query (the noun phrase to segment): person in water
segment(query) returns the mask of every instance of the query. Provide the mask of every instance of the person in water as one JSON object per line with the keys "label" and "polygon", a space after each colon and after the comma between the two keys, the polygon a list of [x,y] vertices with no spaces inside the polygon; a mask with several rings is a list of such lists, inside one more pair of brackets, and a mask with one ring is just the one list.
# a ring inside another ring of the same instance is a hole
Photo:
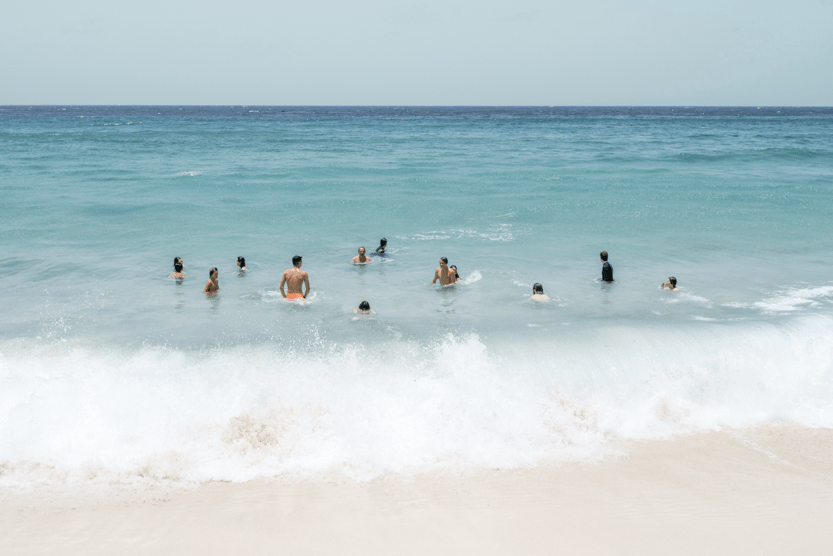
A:
{"label": "person in water", "polygon": [[677,289],[676,285],[677,283],[677,279],[672,276],[668,278],[667,282],[664,283],[660,286],[664,289],[666,289],[672,291],[676,291]]}
{"label": "person in water", "polygon": [[370,304],[366,301],[362,301],[357,308],[353,308],[354,312],[364,315],[366,315],[371,313],[376,314],[376,312],[370,308]]}
{"label": "person in water", "polygon": [[376,249],[374,253],[380,255],[384,256],[385,254],[385,250],[387,243],[387,242],[386,238],[382,238],[380,241],[380,245]]}
{"label": "person in water", "polygon": [[237,256],[237,267],[238,265],[240,271],[246,271],[248,270],[246,266],[245,258],[241,256]]}
{"label": "person in water", "polygon": [[432,281],[432,284],[436,283],[438,279],[442,286],[454,284],[455,280],[454,276],[456,273],[451,272],[448,266],[448,259],[445,257],[441,257],[439,261],[440,266],[436,268],[434,277]]}
{"label": "person in water", "polygon": [[169,275],[170,277],[177,278],[184,278],[186,274],[182,273],[183,267],[182,259],[178,257],[175,257],[174,262],[174,272]]}
{"label": "person in water", "polygon": [[540,283],[535,283],[532,288],[533,290],[533,295],[528,299],[535,301],[546,302],[550,301],[550,297],[544,294],[543,288]]}
{"label": "person in water", "polygon": [[455,283],[461,280],[460,275],[459,277],[458,271],[456,265],[450,265],[449,268],[454,275],[454,283]]}
{"label": "person in water", "polygon": [[219,289],[218,278],[218,269],[215,267],[209,270],[209,279],[204,288],[203,293],[210,295],[214,295]]}
{"label": "person in water", "polygon": [[613,269],[608,260],[608,255],[607,251],[603,251],[599,254],[602,262],[602,282],[614,282],[613,273]]}
{"label": "person in water", "polygon": [[372,260],[366,256],[366,251],[365,247],[360,247],[358,250],[358,255],[351,260],[351,264],[363,264],[372,262]]}
{"label": "person in water", "polygon": [[[310,287],[308,275],[305,271],[301,270],[302,262],[302,257],[297,255],[292,258],[293,268],[287,270],[283,273],[280,284],[280,290],[283,297],[288,300],[306,299],[310,291]],[[302,294],[302,285],[305,286],[306,291]],[[285,284],[287,288],[287,293],[283,292]]]}

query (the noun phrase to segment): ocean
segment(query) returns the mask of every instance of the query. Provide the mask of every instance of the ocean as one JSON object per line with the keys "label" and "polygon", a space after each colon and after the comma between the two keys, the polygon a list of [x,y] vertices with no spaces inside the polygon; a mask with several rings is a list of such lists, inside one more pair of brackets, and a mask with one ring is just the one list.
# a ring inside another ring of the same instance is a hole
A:
{"label": "ocean", "polygon": [[[591,461],[627,450],[628,442],[767,423],[833,428],[833,108],[308,107],[0,106],[0,301],[0,487],[19,491],[58,486],[138,488],[258,479],[369,481],[384,477],[533,467],[556,461]],[[306,304],[284,302],[277,287],[293,256],[301,254],[312,288]],[[456,264],[462,281],[451,289],[430,284],[441,256]],[[348,264],[361,245],[373,252],[385,236],[388,255],[362,268]],[[601,283],[601,250],[609,251],[615,283]],[[210,267],[219,268],[219,294],[202,294]],[[528,300],[536,281],[553,300],[545,305]],[[175,256],[184,258],[186,279],[169,279]],[[352,310],[366,299],[377,314],[358,316]],[[679,281],[676,293],[659,288],[670,275]],[[237,272],[236,257],[245,256],[248,272]]]}

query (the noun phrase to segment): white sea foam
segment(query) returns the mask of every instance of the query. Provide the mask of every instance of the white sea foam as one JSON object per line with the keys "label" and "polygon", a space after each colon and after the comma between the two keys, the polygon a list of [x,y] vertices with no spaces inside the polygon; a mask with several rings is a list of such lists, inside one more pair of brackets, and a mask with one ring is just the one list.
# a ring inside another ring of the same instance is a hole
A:
{"label": "white sea foam", "polygon": [[461,280],[461,284],[468,285],[472,284],[482,279],[482,275],[478,270],[474,270],[473,272]]}
{"label": "white sea foam", "polygon": [[174,174],[176,177],[187,176],[193,177],[196,176],[201,175],[204,173],[201,171],[185,171]]}
{"label": "white sea foam", "polygon": [[768,312],[790,312],[808,306],[817,306],[823,302],[830,303],[833,299],[833,286],[823,286],[819,287],[795,288],[782,291],[769,298],[754,304],[755,306]]}
{"label": "white sea foam", "polygon": [[0,357],[0,487],[26,489],[42,486],[117,485],[138,489],[161,484],[190,485],[212,480],[242,481],[258,477],[370,479],[386,475],[475,468],[517,468],[555,459],[593,459],[616,449],[616,441],[661,438],[680,433],[778,420],[813,426],[833,427],[833,344],[829,341],[833,320],[808,317],[784,329],[762,324],[675,334],[650,329],[606,329],[601,336],[581,335],[582,340],[524,349],[515,345],[490,348],[477,336],[449,337],[436,344],[394,343],[372,350],[354,345],[320,345],[314,350],[238,346],[200,354],[150,348],[132,352],[63,346],[5,350]]}

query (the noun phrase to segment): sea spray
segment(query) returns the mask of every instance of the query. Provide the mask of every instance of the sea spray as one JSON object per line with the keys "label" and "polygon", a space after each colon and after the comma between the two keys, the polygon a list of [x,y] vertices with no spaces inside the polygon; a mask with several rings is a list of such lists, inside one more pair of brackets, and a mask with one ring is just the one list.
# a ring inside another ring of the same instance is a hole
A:
{"label": "sea spray", "polygon": [[47,346],[0,359],[0,453],[4,454],[2,485],[9,486],[141,479],[193,484],[211,480],[243,481],[259,477],[369,479],[434,471],[453,472],[477,468],[517,468],[557,460],[589,460],[620,449],[621,441],[665,438],[677,434],[777,421],[833,427],[833,347],[828,340],[833,321],[814,316],[781,328],[757,325],[728,328],[719,333],[683,332],[652,342],[662,330],[601,330],[586,341],[540,346],[523,358],[512,345],[490,347],[475,335],[445,337],[431,344],[393,343],[372,351],[356,345],[334,345],[316,352],[286,351],[267,345],[230,348],[198,353],[161,349],[117,352],[80,346],[56,352]]}

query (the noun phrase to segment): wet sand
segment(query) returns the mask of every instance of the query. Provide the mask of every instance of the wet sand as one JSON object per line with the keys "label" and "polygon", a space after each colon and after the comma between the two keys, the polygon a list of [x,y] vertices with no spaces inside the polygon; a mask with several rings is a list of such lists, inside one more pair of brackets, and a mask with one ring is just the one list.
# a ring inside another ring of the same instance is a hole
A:
{"label": "wet sand", "polygon": [[262,554],[450,554],[675,554],[833,554],[833,430],[783,426],[768,426],[738,431],[713,432],[624,446],[627,455],[595,463],[554,464],[523,471],[484,471],[460,477],[421,476],[410,480],[385,480],[369,483],[287,483],[274,480],[206,484],[194,490],[160,494],[161,500],[137,501],[54,499],[5,493],[0,504],[0,554],[124,555],[141,554],[257,555]]}

